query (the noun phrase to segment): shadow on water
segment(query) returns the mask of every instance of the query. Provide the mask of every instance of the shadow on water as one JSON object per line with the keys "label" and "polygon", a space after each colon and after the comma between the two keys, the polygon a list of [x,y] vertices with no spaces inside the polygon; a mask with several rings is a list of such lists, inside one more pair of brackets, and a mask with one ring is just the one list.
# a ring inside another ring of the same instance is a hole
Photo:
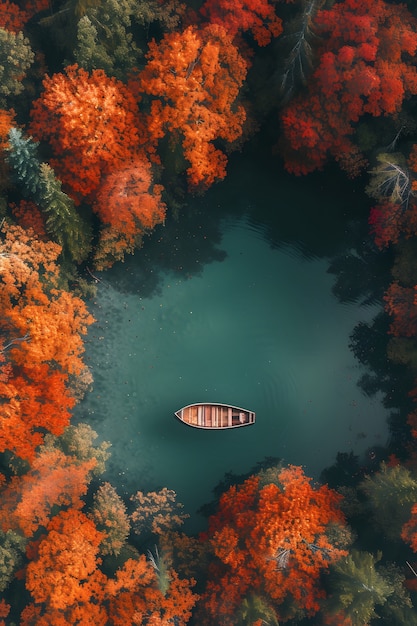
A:
{"label": "shadow on water", "polygon": [[352,234],[351,223],[360,220],[366,222],[368,200],[363,191],[363,183],[353,184],[335,167],[303,177],[296,177],[285,172],[279,159],[266,154],[254,154],[248,152],[231,160],[227,179],[230,190],[225,200],[219,185],[211,190],[212,196],[224,205],[225,210],[245,206],[250,225],[262,234],[272,247],[292,246],[299,254],[306,258],[330,258],[339,254],[350,247]]}
{"label": "shadow on water", "polygon": [[[330,259],[329,272],[337,276],[334,294],[343,302],[359,301],[365,292],[364,303],[375,302],[380,286],[377,252],[369,239],[367,223],[368,200],[338,169],[297,178],[283,171],[281,161],[265,152],[259,154],[259,149],[251,148],[242,155],[231,155],[226,182],[215,185],[202,197],[191,198],[174,218],[169,209],[165,224],[156,228],[151,237],[145,237],[142,248],[133,256],[127,256],[124,263],[118,263],[109,271],[102,274],[103,279],[108,281],[122,293],[138,294],[147,298],[159,293],[161,281],[168,271],[184,280],[199,275],[207,264],[225,261],[228,252],[221,248],[223,219],[245,217],[249,228],[269,243],[273,249],[291,248],[291,254],[307,259]],[[364,186],[358,182],[359,190]]]}
{"label": "shadow on water", "polygon": [[144,298],[152,297],[160,292],[160,284],[167,272],[171,272],[182,279],[186,279],[200,274],[203,270],[204,266],[213,262],[222,262],[226,257],[226,253],[219,247],[221,242],[220,217],[216,211],[210,211],[209,205],[204,207],[205,201],[197,200],[195,204],[184,206],[179,217],[175,218],[168,214],[165,224],[157,227],[153,232],[152,236],[144,239],[142,248],[133,256],[126,256],[124,263],[118,263],[110,270],[102,274],[104,280],[111,283],[119,292],[139,295]]}

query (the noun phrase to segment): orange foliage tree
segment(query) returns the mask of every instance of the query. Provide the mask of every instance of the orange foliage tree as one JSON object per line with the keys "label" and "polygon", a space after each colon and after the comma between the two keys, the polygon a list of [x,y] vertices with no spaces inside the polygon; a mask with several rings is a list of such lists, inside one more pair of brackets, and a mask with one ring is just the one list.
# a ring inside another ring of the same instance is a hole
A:
{"label": "orange foliage tree", "polygon": [[191,590],[194,581],[179,578],[174,570],[170,571],[170,586],[163,594],[159,588],[156,572],[144,555],[128,560],[117,570],[114,578],[109,578],[98,569],[100,564],[99,547],[104,536],[96,528],[92,520],[78,510],[62,511],[51,520],[46,529],[48,533],[28,548],[29,563],[26,569],[26,585],[34,600],[22,612],[21,626],[39,625],[70,626],[76,623],[82,625],[105,626],[110,623],[114,626],[124,626],[128,624],[153,624],[161,626],[172,623],[183,626],[188,622],[197,597]]}
{"label": "orange foliage tree", "polygon": [[366,114],[377,116],[398,114],[404,99],[417,93],[417,68],[410,61],[417,48],[417,21],[404,5],[389,4],[383,0],[346,0],[334,3],[330,9],[318,11],[315,20],[318,34],[322,35],[323,43],[318,53],[319,59],[318,66],[309,81],[307,89],[286,106],[281,116],[284,133],[283,150],[287,170],[297,174],[304,174],[323,166],[329,154],[338,160],[341,166],[353,176],[357,174],[364,162],[357,148],[352,142],[356,122]]}
{"label": "orange foliage tree", "polygon": [[88,580],[99,564],[98,548],[103,538],[102,534],[96,528],[92,520],[79,510],[70,509],[59,513],[48,522],[46,536],[39,540],[34,548],[35,555],[28,564],[26,570],[26,587],[31,593],[37,605],[43,603],[48,605],[53,609],[63,609],[76,603],[89,601],[91,592],[88,586]]}
{"label": "orange foliage tree", "polygon": [[153,139],[157,140],[169,134],[174,142],[181,142],[184,155],[190,165],[187,171],[189,184],[192,189],[204,189],[225,176],[227,160],[225,153],[214,145],[215,141],[233,142],[242,135],[242,126],[246,116],[243,106],[237,104],[238,95],[246,75],[246,63],[222,26],[210,25],[200,29],[190,26],[182,32],[167,33],[160,42],[150,41],[146,67],[132,82],[139,81],[134,88],[141,94],[151,96],[150,112],[147,125]]}
{"label": "orange foliage tree", "polygon": [[149,156],[154,154],[155,148],[145,124],[145,117],[139,115],[135,97],[122,82],[108,76],[101,70],[95,70],[89,73],[76,65],[65,67],[65,74],[58,73],[43,80],[44,91],[33,105],[31,131],[37,139],[49,142],[57,158],[52,158],[50,162],[71,196],[78,202],[85,198],[92,203],[93,208],[103,224],[95,257],[97,269],[108,267],[116,260],[122,260],[125,253],[132,253],[140,243],[142,236],[164,220],[166,207],[161,198],[162,186],[154,184]]}
{"label": "orange foliage tree", "polygon": [[110,623],[116,626],[124,626],[128,622],[139,625],[146,624],[153,624],[160,626],[167,624],[178,624],[178,626],[186,626],[191,616],[191,611],[198,597],[190,590],[196,581],[179,578],[174,570],[169,571],[170,581],[168,590],[162,593],[158,586],[156,572],[142,555],[138,560],[129,559],[116,574],[116,579],[108,581],[107,588]]}
{"label": "orange foliage tree", "polygon": [[0,398],[2,406],[2,418],[0,422],[0,452],[7,450],[26,460],[33,460],[36,448],[44,441],[44,432],[48,431],[58,435],[62,433],[70,419],[70,411],[74,403],[68,392],[66,382],[66,376],[58,372],[53,371],[45,364],[34,366],[29,365],[17,368],[3,361],[0,365]]}
{"label": "orange foliage tree", "polygon": [[99,270],[116,260],[120,260],[126,252],[132,253],[139,244],[144,234],[149,232],[159,223],[164,221],[167,206],[162,202],[161,194],[163,189],[161,185],[154,184],[149,160],[143,155],[133,160],[124,162],[116,169],[106,175],[96,197],[93,208],[103,224],[100,241],[95,256],[95,263]]}
{"label": "orange foliage tree", "polygon": [[82,300],[59,288],[59,272],[56,261],[61,249],[56,243],[39,241],[32,231],[25,231],[19,227],[5,227],[5,235],[0,247],[0,302],[2,313],[0,328],[2,344],[2,355],[0,385],[3,418],[0,422],[0,451],[9,450],[26,459],[33,458],[35,449],[43,440],[44,430],[60,435],[69,422],[69,409],[74,405],[67,388],[68,375],[81,373],[84,368],[82,357],[84,349],[82,337],[93,320]]}
{"label": "orange foliage tree", "polygon": [[75,457],[66,455],[59,450],[43,446],[37,455],[33,460],[29,471],[21,476],[13,476],[5,488],[1,491],[2,507],[0,514],[0,523],[5,533],[8,529],[20,530],[26,537],[32,537],[40,527],[46,527],[53,510],[57,513],[58,507],[70,507],[75,510],[83,507],[84,503],[81,498],[86,494],[92,471],[96,465],[95,458],[80,463]]}
{"label": "orange foliage tree", "polygon": [[201,605],[201,624],[221,623],[226,626],[234,624],[234,615],[242,602],[251,592],[266,597],[274,609],[279,620],[288,618],[292,611],[304,610],[309,616],[319,611],[319,600],[324,594],[319,582],[320,574],[347,552],[343,551],[340,531],[345,523],[344,518],[339,509],[340,496],[326,486],[314,488],[300,467],[290,466],[277,472],[276,481],[263,486],[258,476],[252,476],[239,486],[231,488],[221,496],[218,512],[210,518],[207,537],[218,560],[209,567],[209,580]]}
{"label": "orange foliage tree", "polygon": [[1,285],[0,300],[3,312],[2,331],[11,341],[11,329],[21,337],[29,336],[27,341],[15,341],[8,347],[14,362],[19,365],[46,363],[53,365],[55,369],[70,373],[79,373],[84,367],[82,359],[84,348],[82,338],[86,333],[88,327],[94,320],[81,299],[59,288],[59,269],[56,262],[61,249],[56,243],[39,241],[34,234],[19,227],[10,226],[5,228],[5,237],[1,245],[0,257],[1,265]]}
{"label": "orange foliage tree", "polygon": [[148,138],[143,127],[140,133],[136,100],[121,81],[109,77],[101,70],[95,70],[90,73],[75,65],[65,67],[65,74],[58,73],[44,79],[43,84],[44,90],[39,99],[35,101],[31,114],[32,120],[30,131],[36,139],[49,142],[56,156],[50,163],[75,200],[79,201],[95,192],[100,185],[102,176],[112,171],[115,163],[129,159]]}

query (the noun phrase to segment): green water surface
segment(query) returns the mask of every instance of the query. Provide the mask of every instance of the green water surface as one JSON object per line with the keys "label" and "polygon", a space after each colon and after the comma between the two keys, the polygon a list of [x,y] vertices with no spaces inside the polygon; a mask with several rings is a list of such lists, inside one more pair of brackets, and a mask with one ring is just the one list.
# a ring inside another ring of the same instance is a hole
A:
{"label": "green water surface", "polygon": [[[284,241],[274,246],[264,227],[254,220],[257,198],[256,181],[248,180],[236,195],[236,179],[243,181],[241,169],[231,175],[231,182],[207,198],[194,200],[197,214],[208,212],[211,202],[237,202],[244,208],[217,219],[212,230],[204,220],[185,231],[186,220],[172,231],[161,229],[134,258],[104,275],[91,310],[98,320],[89,333],[86,358],[95,378],[94,389],[77,409],[77,419],[90,422],[101,438],[112,442],[112,455],[106,476],[122,495],[165,486],[175,490],[198,527],[197,508],[212,498],[211,490],[227,471],[245,472],[266,456],[283,457],[286,462],[303,465],[308,474],[318,479],[321,470],[334,462],[337,451],[363,453],[371,446],[384,444],[387,436],[386,413],[378,397],[367,398],[356,385],[363,371],[348,348],[349,336],[357,322],[372,320],[380,305],[341,304],[331,292],[335,277],[328,273],[329,260],[322,255],[302,253],[302,245]],[[256,411],[256,425],[217,433],[187,427],[174,417],[174,411],[187,404],[204,401],[225,402]],[[265,188],[265,171],[258,175]],[[287,195],[296,182],[287,182]]]}

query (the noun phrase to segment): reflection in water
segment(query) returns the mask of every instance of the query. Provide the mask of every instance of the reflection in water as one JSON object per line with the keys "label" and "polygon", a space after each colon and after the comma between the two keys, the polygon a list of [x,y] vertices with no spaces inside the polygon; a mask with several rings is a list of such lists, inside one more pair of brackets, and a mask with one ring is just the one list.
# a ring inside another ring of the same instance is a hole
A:
{"label": "reflection in water", "polygon": [[[252,221],[231,216],[217,224],[213,237],[205,244],[203,234],[190,252],[191,263],[183,259],[183,270],[164,267],[166,256],[174,254],[156,237],[144,250],[145,260],[159,258],[157,290],[147,291],[147,273],[154,271],[152,261],[144,272],[142,254],[107,275],[108,287],[100,286],[92,312],[99,321],[90,332],[86,360],[93,370],[96,388],[78,408],[77,418],[89,421],[102,438],[112,441],[112,455],[107,476],[122,494],[165,486],[174,489],[191,514],[211,498],[211,490],[227,471],[243,473],[267,456],[282,457],[288,462],[305,465],[307,473],[318,478],[322,469],[332,464],[338,450],[361,454],[370,446],[386,442],[385,412],[377,398],[365,397],[356,385],[362,371],[348,347],[350,333],[359,320],[368,321],[375,315],[375,307],[362,308],[354,304],[339,304],[332,292],[333,278],[328,274],[326,260],[308,260],[291,246],[272,247]],[[187,427],[172,416],[175,409],[197,401],[217,401],[246,407],[258,413],[254,427],[223,432],[201,431]],[[205,254],[212,262],[193,271],[200,245],[206,245]]]}

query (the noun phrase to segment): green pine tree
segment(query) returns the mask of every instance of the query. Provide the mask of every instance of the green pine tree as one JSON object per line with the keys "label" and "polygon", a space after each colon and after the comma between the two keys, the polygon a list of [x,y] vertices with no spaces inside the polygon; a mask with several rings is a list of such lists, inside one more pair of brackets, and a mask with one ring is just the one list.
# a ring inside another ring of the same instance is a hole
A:
{"label": "green pine tree", "polygon": [[114,76],[119,79],[124,80],[131,69],[143,63],[142,59],[143,54],[136,44],[130,31],[131,27],[131,16],[132,10],[131,3],[111,0],[104,0],[99,7],[92,7],[84,17],[79,20],[77,27],[77,45],[74,51],[75,61],[82,67],[90,71],[94,69],[103,69],[108,76]]}
{"label": "green pine tree", "polygon": [[341,612],[352,620],[352,626],[367,626],[372,618],[379,617],[375,607],[381,607],[394,592],[389,580],[376,570],[375,566],[381,557],[380,553],[376,557],[369,553],[353,550],[351,554],[331,566],[329,576],[329,593],[324,610],[334,614]]}
{"label": "green pine tree", "polygon": [[89,71],[96,69],[103,69],[109,77],[114,71],[114,61],[104,45],[100,43],[97,28],[92,22],[88,15],[84,15],[78,22],[77,31],[77,45],[74,51],[75,60],[79,66]]}
{"label": "green pine tree", "polygon": [[73,200],[61,190],[61,182],[55,176],[53,169],[47,163],[41,163],[40,168],[41,192],[40,207],[46,216],[46,227],[48,232],[56,242],[61,245],[64,253],[69,255],[70,259],[80,262],[86,258],[90,249],[90,245],[91,235],[90,230],[77,212]]}
{"label": "green pine tree", "polygon": [[121,80],[125,80],[131,70],[143,65],[143,49],[147,45],[149,26],[153,23],[159,23],[164,32],[178,29],[183,9],[180,2],[173,0],[162,2],[155,0],[103,0],[99,3],[94,2],[87,3],[85,10],[77,24],[76,45],[73,51],[74,60],[86,70],[103,69],[108,76],[114,76]]}
{"label": "green pine tree", "polygon": [[7,160],[12,170],[12,175],[14,182],[18,184],[24,197],[30,198],[37,204],[41,197],[40,164],[38,157],[38,149],[39,143],[30,138],[24,138],[22,131],[17,128],[11,128],[9,132],[9,146]]}
{"label": "green pine tree", "polygon": [[252,626],[257,620],[261,619],[263,624],[270,626],[279,626],[276,614],[274,610],[266,600],[257,594],[252,594],[244,599],[238,611],[237,620],[237,624],[240,626]]}
{"label": "green pine tree", "polygon": [[46,216],[46,228],[52,239],[61,245],[63,257],[73,261],[80,262],[86,258],[90,250],[91,235],[89,226],[84,222],[76,210],[73,200],[61,190],[61,182],[57,179],[53,170],[48,164],[40,162],[38,155],[38,143],[31,138],[25,138],[21,130],[13,127],[9,133],[9,142],[8,161],[14,174],[15,181],[19,186],[24,197],[29,198],[35,202]]}
{"label": "green pine tree", "polygon": [[380,620],[379,622],[380,626],[417,626],[417,612],[412,603],[411,598],[409,593],[404,585],[405,577],[402,570],[395,564],[390,563],[379,568],[379,572],[389,584],[392,590],[391,594],[384,605],[379,609]]}
{"label": "green pine tree", "polygon": [[375,526],[391,540],[399,541],[402,527],[410,517],[411,507],[417,500],[417,481],[405,467],[401,466],[388,467],[383,463],[379,472],[371,476],[367,476],[360,486],[360,490],[366,494]]}

